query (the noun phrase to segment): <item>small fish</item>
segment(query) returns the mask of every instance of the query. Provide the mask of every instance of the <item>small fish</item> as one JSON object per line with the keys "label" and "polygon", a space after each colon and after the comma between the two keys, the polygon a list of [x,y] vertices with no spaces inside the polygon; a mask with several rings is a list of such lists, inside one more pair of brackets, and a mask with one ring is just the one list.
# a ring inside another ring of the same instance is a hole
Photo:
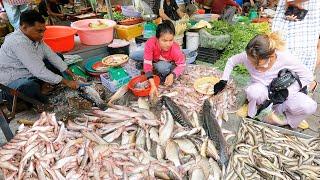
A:
{"label": "small fish", "polygon": [[179,149],[178,145],[174,142],[175,141],[169,140],[166,145],[165,154],[166,154],[166,158],[174,163],[175,166],[177,167],[181,165],[179,157]]}
{"label": "small fish", "polygon": [[86,99],[90,101],[96,105],[96,106],[102,110],[106,110],[107,109],[107,105],[105,103],[101,98],[99,94],[93,87],[89,86],[83,86],[85,87],[80,87],[79,89],[80,93],[80,97],[81,96]]}
{"label": "small fish", "polygon": [[125,95],[128,91],[128,87],[129,86],[125,85],[123,86],[117,90],[114,94],[115,95],[112,95],[108,102],[108,105],[111,106],[112,106],[113,102],[119,99],[124,96],[124,93]]}
{"label": "small fish", "polygon": [[177,104],[170,98],[166,96],[162,96],[161,101],[166,107],[170,112],[174,120],[176,121],[184,127],[191,128],[192,128],[192,125],[188,119],[187,119],[185,114]]}
{"label": "small fish", "polygon": [[201,168],[197,168],[193,169],[191,176],[191,180],[205,180],[206,179],[203,171]]}

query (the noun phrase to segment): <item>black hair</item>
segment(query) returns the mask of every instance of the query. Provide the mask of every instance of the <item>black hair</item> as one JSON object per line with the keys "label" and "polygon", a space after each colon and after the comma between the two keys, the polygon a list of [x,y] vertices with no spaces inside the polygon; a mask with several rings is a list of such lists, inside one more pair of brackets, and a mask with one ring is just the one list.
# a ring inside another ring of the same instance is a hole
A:
{"label": "black hair", "polygon": [[171,35],[175,35],[175,28],[173,24],[170,20],[165,20],[160,24],[159,24],[156,30],[156,37],[159,38],[160,38],[161,34],[168,33],[173,34]]}
{"label": "black hair", "polygon": [[267,34],[257,35],[252,39],[250,41],[245,48],[247,55],[255,59],[257,62],[258,64],[258,60],[264,59],[264,60],[269,58],[274,54],[276,50],[280,50],[284,48],[285,43],[277,32],[272,32],[274,33]]}
{"label": "black hair", "polygon": [[28,10],[26,11],[21,13],[20,18],[20,26],[24,24],[27,24],[29,26],[34,26],[36,22],[43,23],[41,24],[45,23],[45,20],[39,12],[35,10]]}

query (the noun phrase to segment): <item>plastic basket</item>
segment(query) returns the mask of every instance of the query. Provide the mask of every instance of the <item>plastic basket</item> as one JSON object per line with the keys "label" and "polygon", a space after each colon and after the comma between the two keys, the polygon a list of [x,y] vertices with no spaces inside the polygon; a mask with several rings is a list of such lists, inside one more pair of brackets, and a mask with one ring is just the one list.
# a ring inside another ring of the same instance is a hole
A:
{"label": "plastic basket", "polygon": [[[100,79],[102,84],[103,85],[107,88],[112,92],[116,92],[119,88],[126,84],[133,78],[140,75],[142,73],[134,67],[126,63],[123,67],[123,68],[127,74],[127,76],[125,76],[117,77],[116,79],[112,79],[109,73],[105,73],[100,75]],[[118,78],[120,79],[117,79]]]}
{"label": "plastic basket", "polygon": [[184,49],[182,50],[186,58],[186,63],[189,64],[195,63],[194,62],[196,59],[198,54],[195,50],[192,54],[192,56],[187,56],[193,51],[191,51],[187,49]]}
{"label": "plastic basket", "polygon": [[220,57],[220,56],[223,51],[220,51],[216,49],[207,48],[199,47],[198,49],[198,53],[197,60],[205,62],[214,64]]}
{"label": "plastic basket", "polygon": [[111,76],[110,78],[109,73],[103,73],[105,74],[101,74],[100,77],[102,85],[103,85],[107,88],[113,93],[118,89],[129,82],[131,78],[130,77],[129,75],[117,80],[111,80]]}

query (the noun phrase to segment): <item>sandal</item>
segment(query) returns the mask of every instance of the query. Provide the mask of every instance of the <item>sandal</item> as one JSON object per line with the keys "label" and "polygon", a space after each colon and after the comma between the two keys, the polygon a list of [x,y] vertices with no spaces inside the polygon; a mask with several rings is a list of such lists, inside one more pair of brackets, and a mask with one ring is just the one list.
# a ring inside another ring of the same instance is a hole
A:
{"label": "sandal", "polygon": [[318,88],[319,83],[315,80],[313,82],[315,83],[314,87],[308,91],[308,94],[311,96],[313,96],[314,92],[316,92]]}

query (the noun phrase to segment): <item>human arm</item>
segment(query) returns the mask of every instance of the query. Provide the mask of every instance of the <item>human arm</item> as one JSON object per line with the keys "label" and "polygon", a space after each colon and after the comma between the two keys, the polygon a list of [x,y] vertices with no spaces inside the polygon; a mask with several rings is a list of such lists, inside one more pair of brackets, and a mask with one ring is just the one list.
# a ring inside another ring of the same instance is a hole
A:
{"label": "human arm", "polygon": [[235,55],[229,58],[227,62],[222,76],[221,79],[222,80],[228,81],[232,71],[235,66],[239,64],[244,64],[244,63],[247,59],[247,57],[246,52],[242,52],[242,53]]}
{"label": "human arm", "polygon": [[225,3],[226,1],[226,5],[228,5],[236,7],[237,11],[240,13],[242,13],[242,9],[241,6],[234,1],[232,0],[226,0]]}

